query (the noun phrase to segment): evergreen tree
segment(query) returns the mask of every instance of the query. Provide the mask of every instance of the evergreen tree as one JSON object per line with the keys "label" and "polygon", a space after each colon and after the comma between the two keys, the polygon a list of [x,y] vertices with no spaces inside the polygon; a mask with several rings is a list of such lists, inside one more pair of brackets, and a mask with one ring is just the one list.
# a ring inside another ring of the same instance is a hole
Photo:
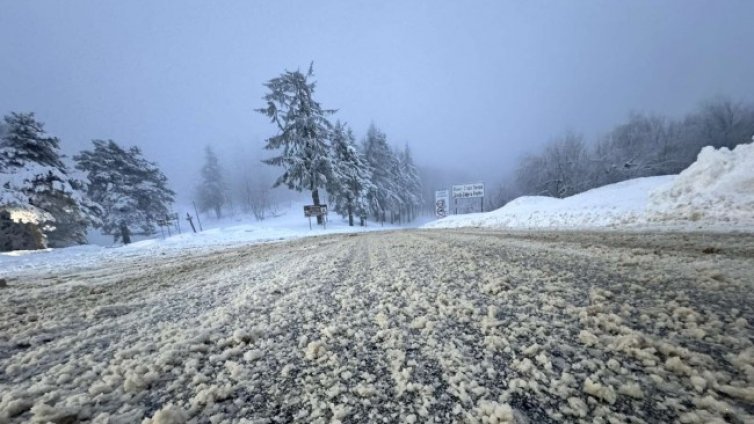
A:
{"label": "evergreen tree", "polygon": [[373,186],[367,195],[370,209],[376,219],[384,223],[386,210],[391,209],[400,202],[394,173],[397,168],[397,159],[387,143],[386,135],[372,124],[363,143],[363,152],[368,168],[371,172],[370,179]]}
{"label": "evergreen tree", "polygon": [[[265,96],[267,107],[256,110],[268,117],[278,128],[278,134],[267,139],[265,148],[271,150],[283,149],[279,155],[263,161],[268,164],[282,167],[285,172],[275,181],[274,186],[286,185],[290,189],[301,191],[310,189],[314,205],[320,205],[319,190],[325,188],[331,175],[331,166],[328,141],[331,125],[327,118],[335,111],[323,109],[314,99],[315,82],[309,80],[313,77],[313,69],[311,65],[306,74],[288,71],[264,84],[270,90]],[[318,217],[318,223],[322,224],[322,218]]]}
{"label": "evergreen tree", "polygon": [[223,177],[223,173],[216,155],[210,146],[205,147],[205,163],[201,170],[201,182],[197,189],[199,208],[200,212],[205,212],[209,210],[213,210],[217,218],[221,218],[221,209],[226,201],[226,189]]}
{"label": "evergreen tree", "polygon": [[167,179],[154,162],[147,161],[137,147],[123,148],[111,140],[93,140],[94,150],[84,151],[74,157],[77,168],[86,173],[89,181],[88,193],[91,198],[103,207],[103,233],[113,235],[116,242],[122,238],[124,243],[129,243],[131,234],[151,235],[155,233],[155,224],[158,219],[164,219],[169,212],[175,193],[167,187]]}
{"label": "evergreen tree", "polygon": [[414,163],[410,148],[407,144],[402,151],[398,155],[400,166],[400,176],[402,191],[402,199],[404,207],[408,220],[413,220],[414,216],[414,208],[421,205],[423,201],[422,196],[422,187],[421,180],[418,169]]}
{"label": "evergreen tree", "polygon": [[13,113],[5,117],[6,126],[0,145],[0,157],[3,157],[0,173],[0,208],[20,210],[24,220],[39,224],[44,232],[50,247],[60,247],[86,243],[86,231],[88,226],[98,226],[101,209],[85,196],[83,188],[86,183],[72,175],[64,163],[59,152],[59,139],[46,135],[42,123],[36,120],[33,113]]}
{"label": "evergreen tree", "polygon": [[[5,169],[9,167],[10,166],[9,159],[5,154],[1,154],[3,155],[0,155],[0,173],[5,172]],[[0,140],[4,139],[7,132],[6,127],[1,121],[0,123]]]}
{"label": "evergreen tree", "polygon": [[21,167],[29,163],[61,169],[65,168],[58,153],[59,147],[59,138],[47,136],[43,128],[43,123],[36,120],[33,113],[19,113],[13,112],[4,118],[7,126],[6,133],[3,137],[3,153],[7,165]]}
{"label": "evergreen tree", "polygon": [[370,174],[363,155],[357,149],[352,131],[344,124],[337,122],[334,127],[331,139],[332,147],[333,177],[328,187],[328,191],[334,204],[334,210],[340,214],[348,217],[350,227],[354,225],[354,214],[360,218],[360,225],[365,225],[365,220],[368,210],[367,194],[372,190],[372,185],[369,179]]}

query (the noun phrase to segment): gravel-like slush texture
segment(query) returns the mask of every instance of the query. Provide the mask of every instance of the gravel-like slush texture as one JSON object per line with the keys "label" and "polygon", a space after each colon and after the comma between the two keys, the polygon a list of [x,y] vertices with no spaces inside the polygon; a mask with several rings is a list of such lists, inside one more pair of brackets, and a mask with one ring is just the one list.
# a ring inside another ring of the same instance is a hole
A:
{"label": "gravel-like slush texture", "polygon": [[202,422],[486,422],[490,423],[605,422],[752,423],[754,414],[754,238],[745,235],[500,232],[475,230],[423,230],[314,238],[218,251],[212,254],[143,259],[84,270],[60,270],[54,275],[20,275],[0,289],[0,423],[41,422],[71,423]]}

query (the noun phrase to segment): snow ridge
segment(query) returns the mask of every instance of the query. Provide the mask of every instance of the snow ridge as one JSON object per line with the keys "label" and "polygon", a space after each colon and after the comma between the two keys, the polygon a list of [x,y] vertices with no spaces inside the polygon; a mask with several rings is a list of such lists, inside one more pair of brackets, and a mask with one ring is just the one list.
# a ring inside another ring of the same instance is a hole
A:
{"label": "snow ridge", "polygon": [[427,224],[423,228],[456,228],[465,227],[534,229],[539,228],[563,229],[614,228],[679,228],[685,230],[715,230],[754,231],[754,143],[738,145],[735,149],[705,147],[700,153],[696,162],[678,175],[638,178],[604,186],[562,199],[538,196],[523,196],[510,202],[500,209],[485,213],[452,216]]}

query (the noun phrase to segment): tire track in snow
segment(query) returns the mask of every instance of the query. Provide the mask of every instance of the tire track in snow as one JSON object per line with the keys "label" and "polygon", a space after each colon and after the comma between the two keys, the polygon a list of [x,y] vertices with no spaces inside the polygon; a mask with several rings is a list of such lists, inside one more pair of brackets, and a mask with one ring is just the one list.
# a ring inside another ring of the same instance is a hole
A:
{"label": "tire track in snow", "polygon": [[[668,246],[674,237],[688,241],[686,235],[660,235],[646,240],[644,249],[624,245],[623,235],[600,234],[603,243],[620,247],[584,254],[583,249],[589,248],[590,236],[550,234],[544,236],[567,239],[558,243],[513,239],[493,233],[486,235],[466,231],[443,234],[423,232],[424,237],[454,245],[456,250],[473,249],[478,257],[487,253],[525,250],[517,260],[546,273],[547,279],[561,273],[560,277],[549,281],[543,288],[580,294],[588,300],[587,307],[575,308],[579,303],[567,303],[566,311],[578,318],[578,325],[549,317],[545,324],[551,330],[564,326],[578,331],[586,327],[587,334],[560,334],[559,343],[584,356],[579,347],[592,357],[581,361],[593,381],[604,377],[607,384],[585,384],[585,389],[612,400],[614,396],[603,388],[639,396],[638,387],[655,394],[645,396],[639,414],[656,421],[681,417],[689,422],[708,421],[719,414],[730,420],[752,413],[751,392],[751,374],[746,370],[751,359],[752,333],[748,324],[752,318],[751,275],[752,261],[739,257],[710,257],[702,253],[707,242],[702,238],[695,247],[684,243],[680,252],[666,252],[658,257],[656,244]],[[637,399],[627,403],[616,395],[611,408],[628,416],[635,415]],[[731,247],[748,248],[744,238],[731,237]],[[640,383],[621,381],[621,375],[629,375]],[[583,399],[572,403],[583,412]],[[536,293],[529,293],[523,298],[536,299]],[[485,240],[485,244],[473,247],[480,238]],[[566,407],[565,414],[572,415],[576,411]],[[536,281],[525,281],[527,286],[536,285]],[[551,380],[552,387],[558,387],[558,380]],[[583,341],[591,337],[596,338],[585,345]],[[579,341],[569,347],[567,341]],[[534,239],[543,235],[535,232]]]}
{"label": "tire track in snow", "polygon": [[[56,323],[49,340],[35,341],[34,331],[9,325],[11,339],[3,345],[7,360],[0,362],[0,384],[9,384],[14,390],[25,383],[42,387],[42,403],[78,391],[95,396],[102,395],[114,386],[122,384],[124,389],[137,389],[149,382],[137,375],[130,379],[143,381],[129,383],[128,370],[149,364],[140,375],[150,375],[146,380],[158,380],[164,377],[160,366],[171,365],[171,346],[185,339],[174,335],[201,327],[208,320],[207,313],[227,301],[230,285],[240,286],[250,281],[261,280],[292,260],[291,253],[275,249],[271,254],[262,248],[255,247],[228,252],[196,262],[186,263],[154,264],[150,269],[136,269],[134,277],[116,275],[116,283],[88,287],[86,281],[62,297],[55,286],[41,291],[39,296],[23,297],[23,292],[31,285],[19,285],[1,293],[14,303],[25,302],[20,308],[34,311],[34,317],[26,323],[44,331],[50,322]],[[15,393],[26,405],[40,390],[27,390]],[[100,279],[114,277],[109,271],[95,273],[94,284]],[[117,397],[113,396],[111,405],[101,405],[102,409],[120,407]],[[262,256],[248,266],[244,264],[249,255]],[[69,409],[76,409],[81,402],[70,397],[72,403]],[[142,397],[152,396],[160,390],[151,390]],[[54,374],[54,379],[45,374]],[[154,358],[161,354],[159,361]]]}

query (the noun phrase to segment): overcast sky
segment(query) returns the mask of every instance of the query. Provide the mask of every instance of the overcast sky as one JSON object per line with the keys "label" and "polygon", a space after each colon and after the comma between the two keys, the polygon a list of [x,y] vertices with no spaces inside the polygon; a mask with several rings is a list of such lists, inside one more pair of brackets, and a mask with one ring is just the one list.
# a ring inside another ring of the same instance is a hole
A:
{"label": "overcast sky", "polygon": [[92,138],[110,138],[124,144],[141,146],[148,158],[159,162],[183,196],[197,176],[203,145],[247,143],[258,147],[276,129],[253,109],[263,106],[264,82],[285,70],[305,69],[314,60],[320,102],[326,107],[339,109],[338,118],[349,122],[360,138],[372,121],[397,145],[410,144],[419,163],[440,167],[466,168],[476,179],[491,180],[507,172],[521,155],[568,129],[582,132],[589,138],[602,134],[633,111],[654,111],[677,117],[697,106],[701,100],[722,94],[743,101],[754,101],[754,1],[446,1],[222,1],[1,1],[0,11],[0,112],[35,111],[50,133],[59,136],[68,155],[88,146]]}

